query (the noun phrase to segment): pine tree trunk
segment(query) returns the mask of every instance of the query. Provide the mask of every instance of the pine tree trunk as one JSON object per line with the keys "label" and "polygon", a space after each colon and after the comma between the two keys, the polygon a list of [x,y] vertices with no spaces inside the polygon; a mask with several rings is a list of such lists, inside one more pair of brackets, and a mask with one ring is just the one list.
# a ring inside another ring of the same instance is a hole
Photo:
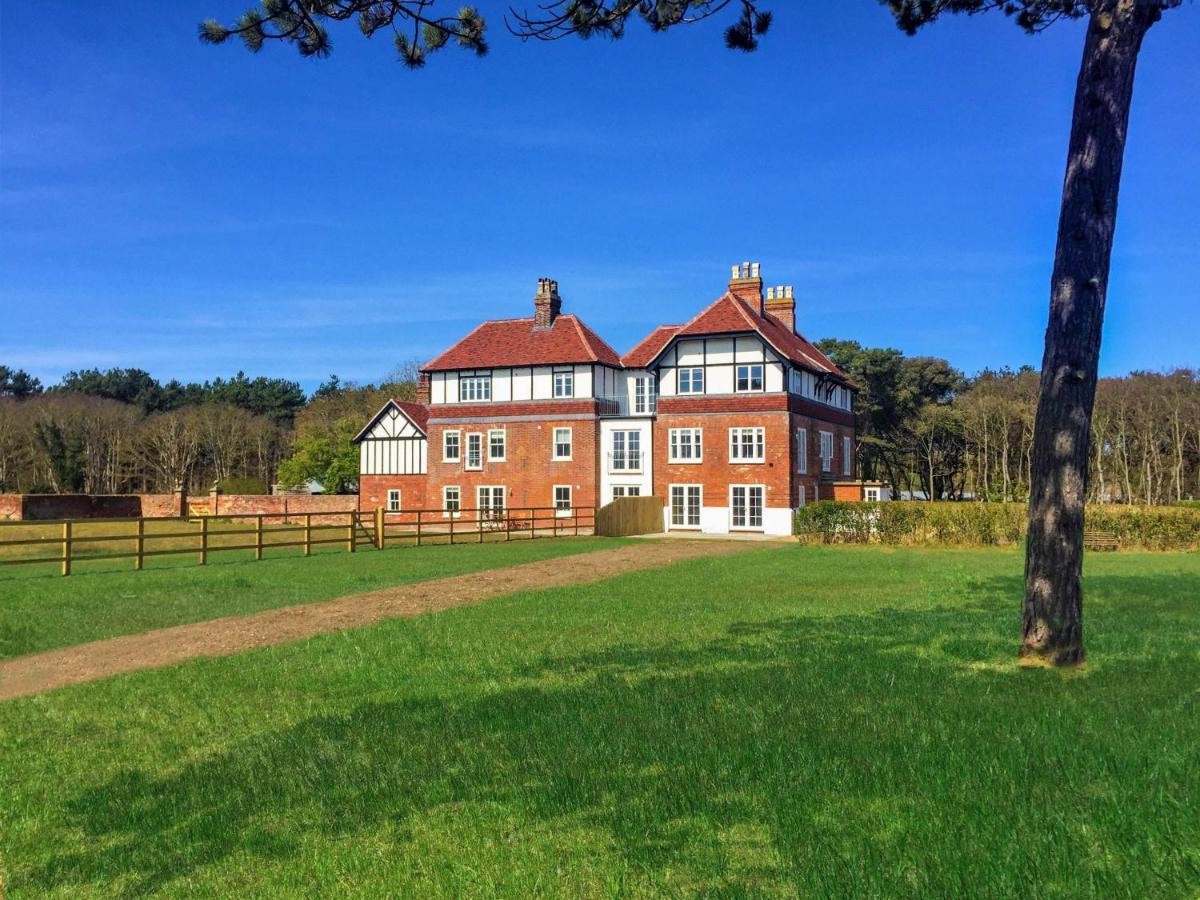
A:
{"label": "pine tree trunk", "polygon": [[1090,18],[1077,85],[1052,280],[1050,308],[1031,456],[1029,520],[1020,658],[1026,664],[1072,665],[1083,661],[1081,569],[1090,426],[1096,387],[1103,314],[1116,218],[1118,193],[1137,56],[1145,33],[1161,11],[1144,0],[1097,0]]}

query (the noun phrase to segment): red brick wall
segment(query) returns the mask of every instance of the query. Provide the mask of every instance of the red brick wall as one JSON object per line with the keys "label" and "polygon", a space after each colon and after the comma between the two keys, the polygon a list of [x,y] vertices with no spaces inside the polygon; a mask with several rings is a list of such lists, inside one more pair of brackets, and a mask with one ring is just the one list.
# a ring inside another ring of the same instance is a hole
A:
{"label": "red brick wall", "polygon": [[318,522],[334,522],[344,521],[344,516],[332,515],[357,509],[357,497],[353,495],[317,495],[295,494],[267,495],[233,495],[217,494],[216,509],[212,508],[211,498],[197,497],[188,501],[197,504],[207,502],[208,509],[214,515],[267,515],[279,520],[293,515],[314,514],[325,514],[328,518],[313,518]]}
{"label": "red brick wall", "polygon": [[0,494],[0,520],[11,519],[20,519],[22,516],[22,495],[16,494]]}
{"label": "red brick wall", "polygon": [[[767,507],[786,507],[791,505],[791,444],[788,412],[775,410],[767,412],[746,412],[715,414],[660,414],[654,428],[654,469],[655,491],[669,501],[669,484],[703,484],[703,505],[707,507],[728,507],[728,485],[733,484],[762,484],[766,486],[765,503]],[[730,463],[729,458],[729,430],[733,427],[764,427],[764,463]],[[697,428],[703,428],[703,446],[702,463],[669,463],[669,431],[673,428]]]}
{"label": "red brick wall", "polygon": [[[553,485],[571,485],[574,506],[597,506],[599,424],[597,418],[581,419],[489,423],[484,421],[455,424],[430,424],[426,500],[430,508],[440,508],[442,501],[442,488],[446,485],[459,485],[462,509],[477,507],[476,489],[483,485],[503,485],[506,489],[507,507],[548,507],[553,505]],[[484,458],[482,471],[465,470],[466,436],[470,431],[483,434]],[[552,461],[553,432],[556,427],[570,427],[573,433],[572,460]],[[505,461],[492,462],[487,459],[487,433],[490,428],[503,428],[506,432]],[[462,459],[455,463],[443,463],[443,433],[447,430],[462,431]],[[511,408],[491,411],[497,415],[513,415]]]}
{"label": "red brick wall", "polygon": [[170,494],[146,494],[140,495],[141,503],[141,516],[149,518],[173,518],[186,514],[186,496],[183,497],[181,507],[181,495],[177,493]]}
{"label": "red brick wall", "polygon": [[[843,437],[855,438],[855,432],[853,427],[803,415],[792,414],[791,419],[792,442],[794,446],[797,436],[797,428],[807,428],[807,474],[797,474],[794,480],[792,494],[792,506],[799,505],[799,485],[805,485],[805,502],[821,499],[833,499],[832,480],[841,480],[855,477],[854,448],[852,444],[851,472],[849,476],[843,474]],[[821,471],[819,431],[833,432],[834,439],[832,467],[828,474]],[[793,470],[798,468],[797,460],[793,457]],[[794,453],[799,453],[801,448],[795,447]]]}
{"label": "red brick wall", "polygon": [[363,511],[373,511],[387,505],[387,493],[389,489],[401,489],[401,510],[414,510],[441,507],[440,494],[434,503],[425,495],[428,476],[417,474],[405,475],[360,475],[359,480],[359,509]]}
{"label": "red brick wall", "polygon": [[832,499],[840,501],[860,501],[862,498],[862,487],[858,484],[839,484],[832,485]]}

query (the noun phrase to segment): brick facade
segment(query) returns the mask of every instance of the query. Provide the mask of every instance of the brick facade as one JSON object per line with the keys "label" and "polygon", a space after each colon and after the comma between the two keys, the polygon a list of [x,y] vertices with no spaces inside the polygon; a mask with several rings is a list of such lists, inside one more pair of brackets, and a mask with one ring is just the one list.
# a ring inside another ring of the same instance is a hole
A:
{"label": "brick facade", "polygon": [[[489,408],[492,418],[481,422],[476,415],[463,416],[467,421],[434,424],[443,420],[432,418],[429,428],[428,470],[426,496],[429,509],[442,506],[443,486],[459,486],[461,509],[477,507],[477,489],[481,486],[504,486],[507,507],[548,507],[553,505],[555,485],[571,485],[573,505],[586,507],[598,505],[599,419],[593,415],[582,418],[557,418],[551,415],[532,421],[511,420],[533,404],[496,404]],[[555,428],[570,428],[572,432],[571,460],[553,460],[553,437]],[[481,433],[483,448],[482,469],[466,469],[467,433]],[[460,457],[456,463],[443,460],[444,434],[447,430],[461,432]],[[501,462],[489,459],[489,430],[505,431],[505,457]]]}

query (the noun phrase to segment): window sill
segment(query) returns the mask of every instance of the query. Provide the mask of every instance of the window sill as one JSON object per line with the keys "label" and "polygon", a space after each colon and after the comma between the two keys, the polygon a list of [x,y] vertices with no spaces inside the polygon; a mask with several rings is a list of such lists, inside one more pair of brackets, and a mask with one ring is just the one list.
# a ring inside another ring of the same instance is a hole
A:
{"label": "window sill", "polygon": [[698,459],[669,459],[667,464],[677,465],[685,465],[702,464],[704,459],[700,458]]}

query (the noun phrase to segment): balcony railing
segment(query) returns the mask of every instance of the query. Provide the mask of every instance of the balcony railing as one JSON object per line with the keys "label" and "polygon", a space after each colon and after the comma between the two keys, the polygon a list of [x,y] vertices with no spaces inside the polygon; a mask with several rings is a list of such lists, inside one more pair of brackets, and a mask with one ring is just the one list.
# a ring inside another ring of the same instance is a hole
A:
{"label": "balcony railing", "polygon": [[624,417],[634,415],[655,415],[657,395],[653,395],[642,400],[641,408],[626,395],[598,397],[600,416]]}

